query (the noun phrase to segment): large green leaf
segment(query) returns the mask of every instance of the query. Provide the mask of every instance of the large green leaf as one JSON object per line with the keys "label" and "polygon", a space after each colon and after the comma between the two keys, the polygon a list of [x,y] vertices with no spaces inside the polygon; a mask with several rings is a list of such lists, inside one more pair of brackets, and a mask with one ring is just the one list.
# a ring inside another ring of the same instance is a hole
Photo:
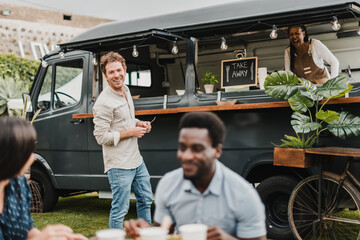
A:
{"label": "large green leaf", "polygon": [[346,139],[347,137],[354,136],[359,136],[360,134],[360,117],[359,117],[347,112],[341,112],[340,115],[340,119],[332,122],[327,126],[328,130],[334,135],[342,139]]}
{"label": "large green leaf", "polygon": [[299,80],[297,76],[291,72],[289,71],[277,71],[279,72],[274,72],[268,76],[266,78],[264,83],[265,93],[269,95],[272,98],[282,100],[287,100],[299,91],[297,85],[299,84]]}
{"label": "large green leaf", "polygon": [[340,75],[327,81],[322,87],[317,89],[316,92],[317,95],[329,99],[339,97],[340,95],[343,96],[343,92],[347,91],[349,88],[348,83],[347,85],[347,80],[345,76],[340,76]]}
{"label": "large green leaf", "polygon": [[340,114],[338,112],[329,110],[325,111],[321,110],[320,111],[316,113],[316,117],[321,120],[323,120],[328,123],[332,122],[336,120],[340,119]]}
{"label": "large green leaf", "polygon": [[291,124],[295,132],[300,133],[308,133],[315,130],[319,128],[321,128],[321,124],[316,122],[311,122],[311,120],[309,116],[300,113],[294,112],[296,113],[293,113],[291,117],[292,117]]}
{"label": "large green leaf", "polygon": [[302,113],[306,112],[308,108],[311,108],[314,104],[314,100],[312,99],[312,95],[308,92],[300,91],[298,92],[288,100],[289,104],[293,111],[300,113]]}
{"label": "large green leaf", "polygon": [[310,90],[314,92],[318,89],[317,88],[316,85],[309,81],[303,78],[298,78],[301,84],[302,85],[308,90]]}

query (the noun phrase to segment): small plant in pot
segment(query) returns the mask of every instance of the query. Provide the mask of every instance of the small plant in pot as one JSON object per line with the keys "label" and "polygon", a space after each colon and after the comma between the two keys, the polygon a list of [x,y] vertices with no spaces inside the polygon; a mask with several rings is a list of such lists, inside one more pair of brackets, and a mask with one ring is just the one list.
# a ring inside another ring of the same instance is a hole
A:
{"label": "small plant in pot", "polygon": [[325,105],[332,99],[338,98],[343,96],[351,90],[353,86],[348,84],[345,76],[338,76],[329,80],[320,87],[303,78],[299,78],[293,73],[289,71],[279,71],[273,73],[266,78],[264,83],[265,93],[272,98],[280,100],[287,100],[291,108],[294,112],[291,116],[291,122],[292,127],[295,132],[295,136],[285,135],[282,140],[282,144],[275,146],[286,148],[311,148],[318,141],[320,133],[324,131],[329,131],[335,136],[344,139],[351,136],[360,136],[360,117],[354,115],[348,112],[338,112],[325,109]]}
{"label": "small plant in pot", "polygon": [[200,80],[203,82],[205,91],[207,93],[212,93],[214,88],[214,86],[217,82],[218,83],[217,77],[214,73],[207,71],[204,75],[202,79]]}

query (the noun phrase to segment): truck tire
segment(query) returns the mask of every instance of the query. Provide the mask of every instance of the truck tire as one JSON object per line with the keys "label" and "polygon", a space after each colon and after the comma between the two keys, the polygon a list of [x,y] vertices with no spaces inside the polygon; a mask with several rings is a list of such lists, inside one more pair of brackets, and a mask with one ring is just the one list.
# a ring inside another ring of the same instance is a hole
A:
{"label": "truck tire", "polygon": [[294,239],[288,220],[287,208],[290,195],[297,184],[298,180],[292,177],[284,175],[274,176],[266,179],[259,184],[256,188],[265,206],[266,210],[266,217],[267,237],[271,239],[282,240],[287,240]]}
{"label": "truck tire", "polygon": [[40,191],[43,203],[43,212],[47,212],[53,210],[55,207],[57,203],[58,199],[59,196],[50,179],[45,172],[38,168],[32,168],[31,171],[31,177],[30,179],[39,187],[39,191]]}

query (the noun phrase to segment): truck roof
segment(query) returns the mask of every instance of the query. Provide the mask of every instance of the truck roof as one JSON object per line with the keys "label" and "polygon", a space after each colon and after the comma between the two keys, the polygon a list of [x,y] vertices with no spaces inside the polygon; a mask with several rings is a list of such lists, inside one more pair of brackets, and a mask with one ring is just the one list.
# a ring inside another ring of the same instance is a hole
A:
{"label": "truck roof", "polygon": [[234,32],[234,29],[242,30],[246,28],[250,31],[257,31],[267,29],[271,30],[273,24],[278,27],[286,27],[297,24],[301,24],[330,22],[333,16],[337,16],[339,20],[351,18],[356,19],[360,14],[360,1],[326,0],[259,0],[241,0],[241,1],[171,14],[123,22],[113,22],[100,25],[90,29],[75,37],[67,42],[60,44],[61,49],[66,50],[77,49],[90,50],[95,51],[109,44],[127,42],[130,38],[134,45],[148,36],[158,35],[169,40],[175,40],[186,36],[197,37],[208,36],[210,31],[213,34],[225,34]]}

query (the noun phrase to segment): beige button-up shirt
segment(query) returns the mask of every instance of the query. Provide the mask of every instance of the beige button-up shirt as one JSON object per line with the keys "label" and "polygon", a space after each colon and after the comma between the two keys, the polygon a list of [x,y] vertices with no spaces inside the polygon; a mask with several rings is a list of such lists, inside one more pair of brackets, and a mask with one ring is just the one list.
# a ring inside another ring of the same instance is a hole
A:
{"label": "beige button-up shirt", "polygon": [[127,138],[120,141],[120,132],[135,127],[138,120],[135,117],[134,104],[128,87],[124,85],[125,89],[126,99],[121,93],[117,92],[108,86],[103,90],[97,99],[93,108],[94,135],[97,141],[102,147],[103,151],[104,169],[105,174],[110,168],[133,169],[141,165],[143,160],[138,147],[138,139],[135,137]]}

